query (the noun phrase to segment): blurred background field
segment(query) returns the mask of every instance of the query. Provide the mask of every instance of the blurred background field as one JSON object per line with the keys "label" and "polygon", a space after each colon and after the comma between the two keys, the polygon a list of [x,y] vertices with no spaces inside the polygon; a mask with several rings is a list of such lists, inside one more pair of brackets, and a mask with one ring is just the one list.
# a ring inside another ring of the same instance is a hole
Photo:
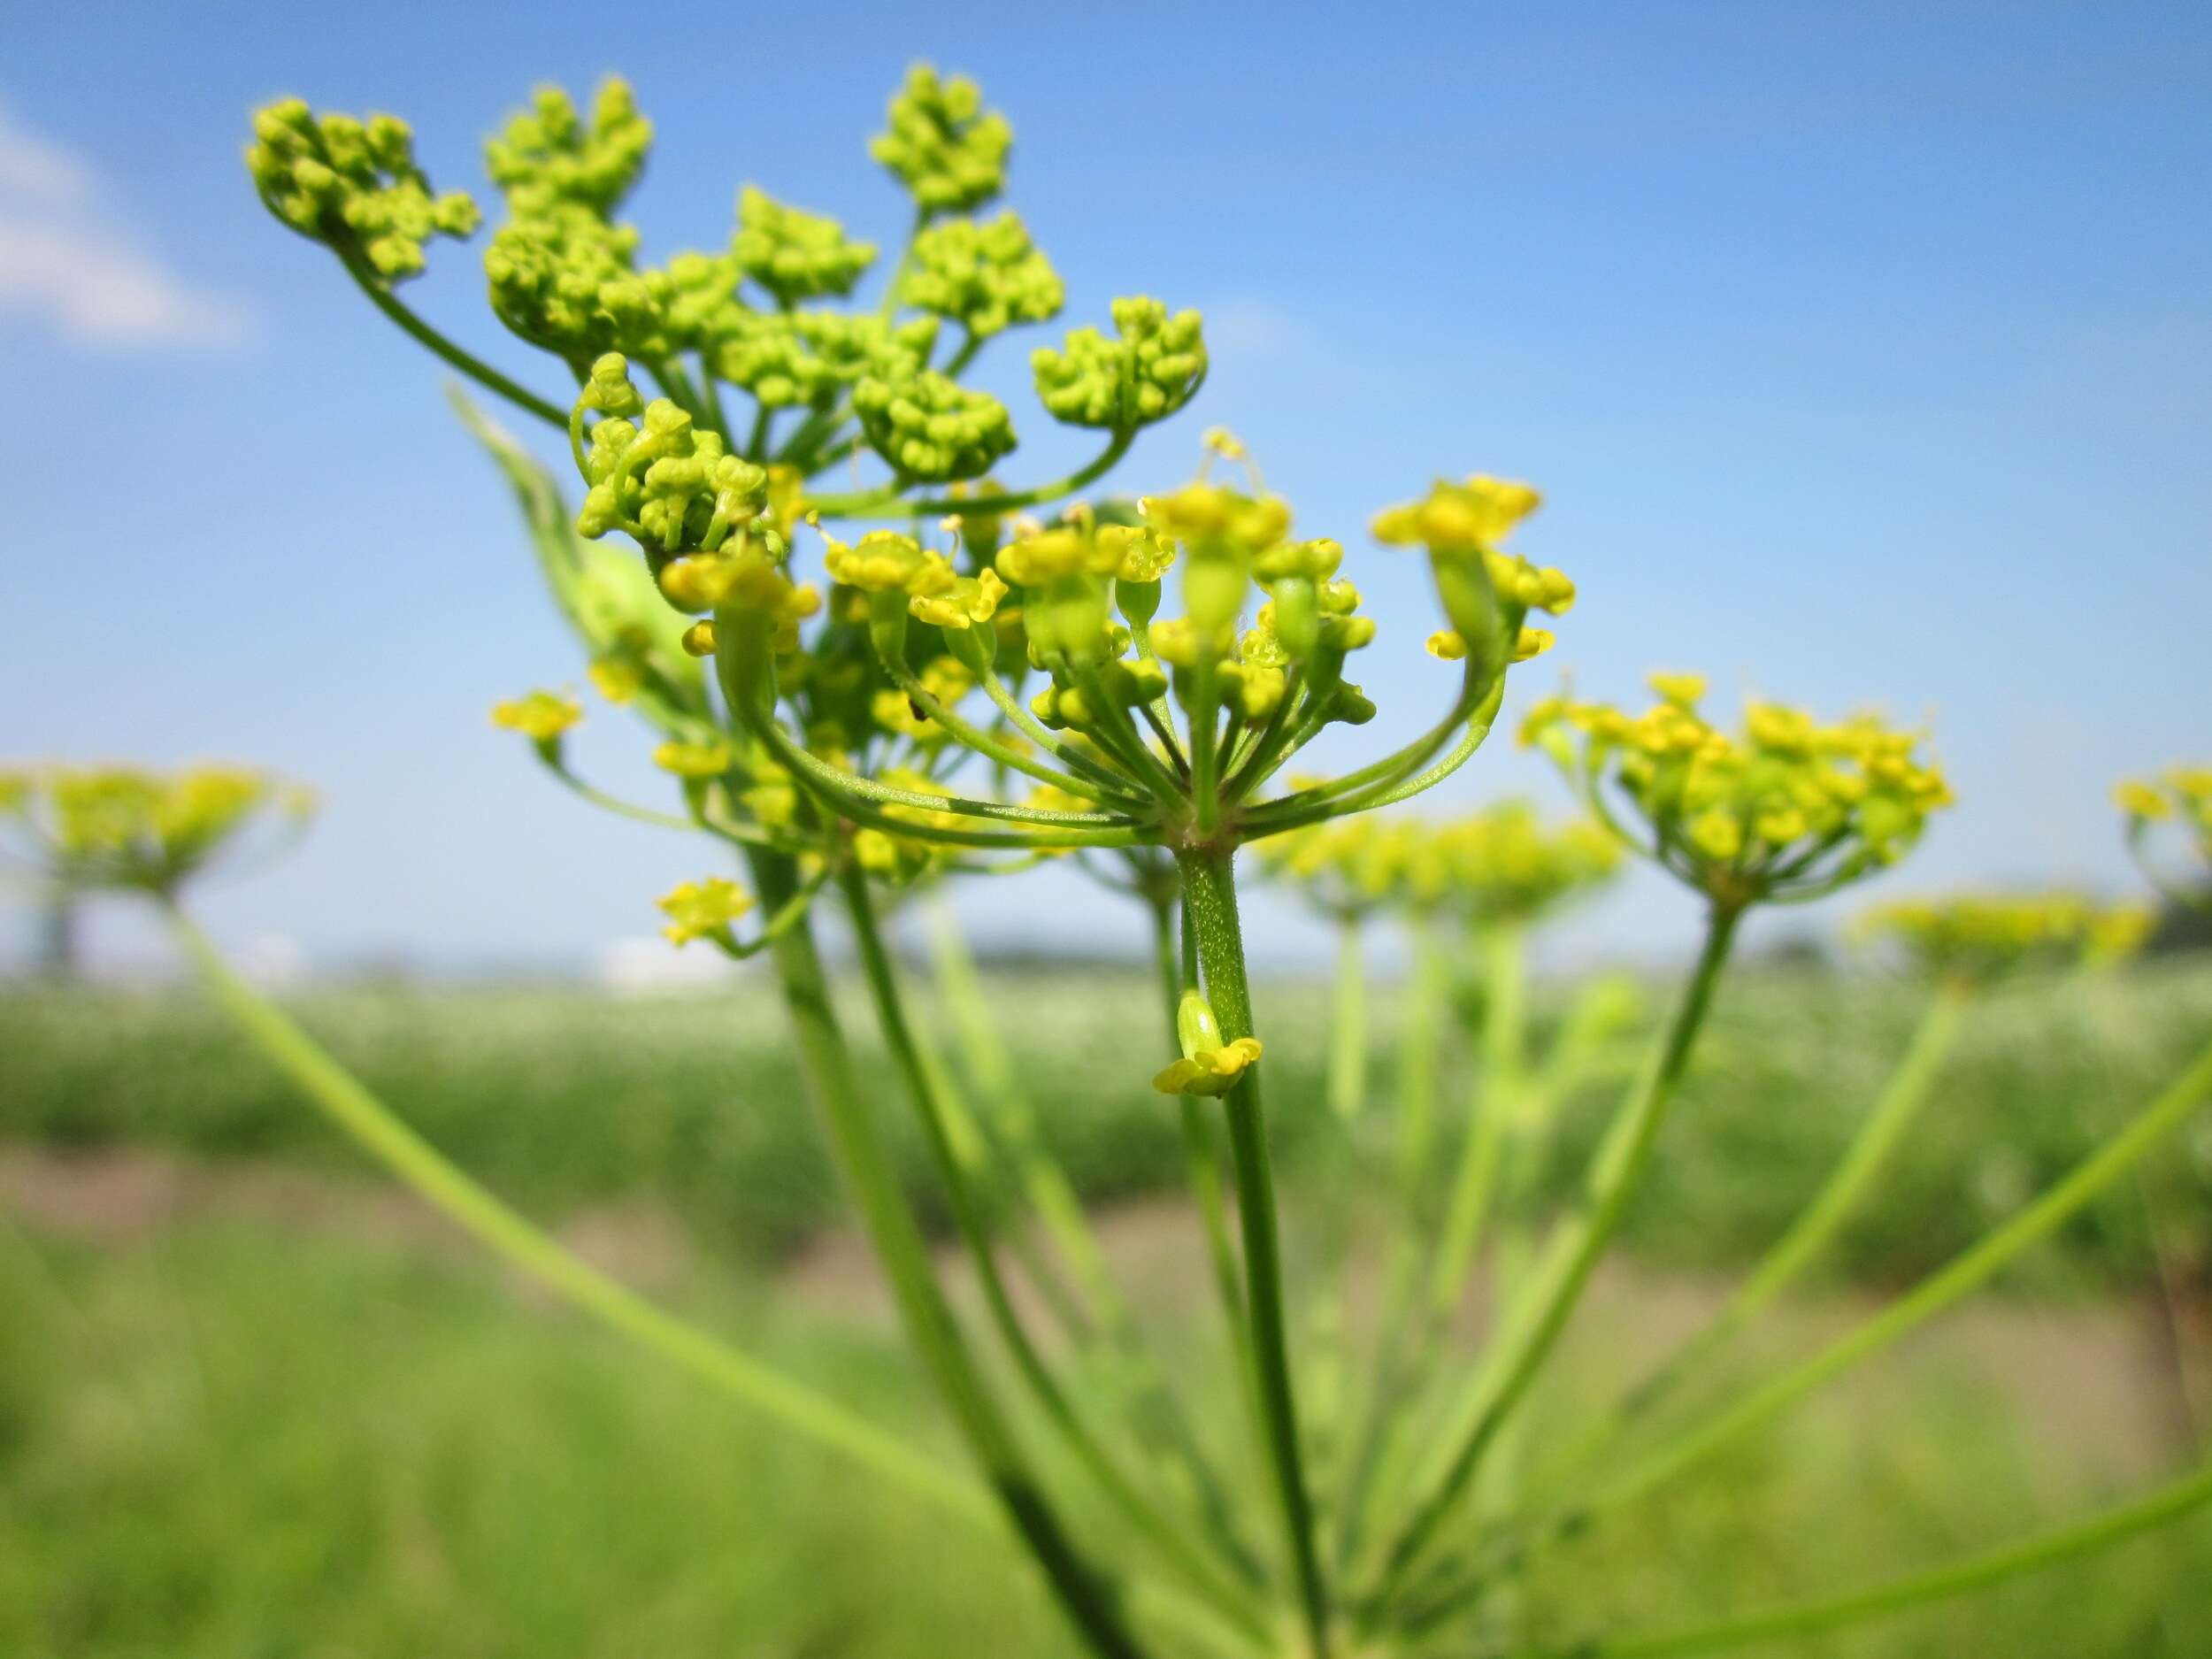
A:
{"label": "blurred background field", "polygon": [[[199,1003],[163,989],[16,987],[0,995],[0,1653],[39,1659],[298,1655],[926,1655],[1062,1651],[1056,1623],[995,1550],[545,1304],[373,1176]],[[2210,1121],[2004,1281],[2000,1295],[1827,1394],[1756,1443],[1560,1556],[1547,1584],[1556,1633],[1746,1609],[1972,1549],[2136,1488],[2191,1455],[2212,1171]],[[853,1244],[764,985],[620,1000],[588,989],[388,984],[312,989],[292,1001],[305,1023],[441,1146],[617,1273],[956,1455]],[[1535,1422],[1536,1435],[1694,1317],[1814,1187],[1903,1043],[1921,995],[1906,984],[1770,964],[1732,983],[1652,1181]],[[1763,1346],[1787,1353],[1945,1256],[2074,1159],[2174,1069],[2212,1020],[2212,964],[2182,956],[2104,980],[2021,985],[1980,1009],[1893,1179]],[[1109,1245],[1192,1390],[1219,1388],[1197,1243],[1176,1206],[1177,1137],[1127,1058],[1126,1021],[1156,1017],[1150,983],[1134,972],[1023,969],[1025,1019],[1007,1031],[1050,1141],[1106,1211]],[[2212,1649],[2212,1525],[2203,1521],[1977,1602],[1783,1651],[1840,1655],[2200,1654]],[[1283,980],[1260,991],[1292,1207],[1310,1203],[1346,1155],[1318,1106],[1322,986]],[[1586,1157],[1606,1092],[1577,1102],[1552,1179],[1559,1191]],[[934,1202],[910,1125],[894,1125],[914,1190]]]}

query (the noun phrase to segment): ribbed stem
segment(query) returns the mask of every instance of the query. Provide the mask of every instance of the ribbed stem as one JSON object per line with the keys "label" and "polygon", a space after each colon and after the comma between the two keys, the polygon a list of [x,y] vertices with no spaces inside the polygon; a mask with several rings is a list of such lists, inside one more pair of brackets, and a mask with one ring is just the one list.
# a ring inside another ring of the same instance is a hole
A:
{"label": "ribbed stem", "polygon": [[[1330,1605],[1317,1551],[1310,1497],[1306,1485],[1288,1352],[1278,1219],[1257,1066],[1248,1067],[1223,1099],[1232,1148],[1246,1272],[1246,1297],[1260,1403],[1293,1566],[1316,1659],[1327,1659],[1331,1636]],[[1192,851],[1177,855],[1204,983],[1224,1041],[1255,1035],[1232,860],[1227,852]]]}
{"label": "ribbed stem", "polygon": [[1246,1588],[1231,1580],[1179,1520],[1154,1503],[1105,1449],[1044,1362],[1019,1319],[997,1263],[994,1244],[946,1123],[945,1109],[908,1021],[895,971],[876,920],[864,872],[851,865],[840,876],[867,982],[886,1044],[916,1106],[934,1165],[979,1284],[989,1316],[1025,1386],[1081,1466],[1168,1566],[1257,1642],[1268,1635]]}
{"label": "ribbed stem", "polygon": [[[872,1113],[858,1088],[810,930],[794,927],[777,940],[772,950],[806,1077],[911,1341],[966,1440],[1071,1620],[1094,1651],[1109,1659],[1140,1659],[1144,1653],[1125,1624],[1115,1589],[1080,1556],[1034,1479],[973,1358],[931,1269],[926,1246],[896,1176]],[[783,855],[753,851],[747,857],[763,906],[775,910],[797,889],[795,863]]]}

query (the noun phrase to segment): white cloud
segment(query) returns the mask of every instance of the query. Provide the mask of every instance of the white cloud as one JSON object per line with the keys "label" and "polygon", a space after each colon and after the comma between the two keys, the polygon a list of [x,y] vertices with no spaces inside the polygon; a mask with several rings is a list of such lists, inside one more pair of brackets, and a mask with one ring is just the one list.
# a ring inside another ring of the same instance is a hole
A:
{"label": "white cloud", "polygon": [[1211,350],[1254,359],[1276,358],[1290,355],[1304,345],[1304,330],[1293,313],[1271,300],[1254,296],[1237,296],[1203,306],[1205,341]]}
{"label": "white cloud", "polygon": [[70,338],[106,347],[157,346],[226,347],[244,340],[247,315],[236,301],[196,290],[167,269],[102,209],[97,177],[85,159],[21,126],[0,107],[0,311],[49,324]]}

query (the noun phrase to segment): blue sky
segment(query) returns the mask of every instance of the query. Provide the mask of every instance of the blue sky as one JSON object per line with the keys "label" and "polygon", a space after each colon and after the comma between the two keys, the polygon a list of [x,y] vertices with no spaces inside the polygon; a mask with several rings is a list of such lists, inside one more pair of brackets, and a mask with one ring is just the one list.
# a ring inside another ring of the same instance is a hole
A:
{"label": "blue sky", "polygon": [[[408,116],[435,180],[483,190],[478,144],[534,82],[627,73],[660,136],[632,213],[652,256],[721,241],[743,180],[893,241],[902,200],[862,148],[905,63],[919,56],[977,75],[1018,133],[1010,198],[1068,280],[1070,326],[1135,290],[1206,311],[1217,366],[1197,405],[1143,441],[1117,481],[1144,489],[1187,472],[1206,423],[1239,431],[1312,534],[1340,534],[1391,641],[1363,664],[1385,740],[1432,718],[1449,672],[1409,649],[1433,624],[1415,563],[1364,544],[1367,515],[1443,472],[1528,477],[1549,495],[1522,545],[1582,584],[1559,650],[1517,682],[1629,696],[1650,667],[1702,667],[1726,700],[1749,690],[1837,711],[1868,702],[1932,723],[1962,800],[1893,886],[2062,879],[2126,885],[2104,787],[2124,771],[2212,751],[2212,15],[2200,5],[1588,5],[1363,9],[1078,7],[691,8],[612,27],[604,5],[235,7],[139,4],[20,10],[0,71],[0,449],[17,461],[0,580],[0,756],[254,758],[320,784],[327,819],[290,866],[205,902],[225,938],[284,934],[313,959],[582,966],[650,927],[649,897],[701,866],[698,849],[600,817],[555,792],[484,717],[495,696],[578,677],[570,646],[533,583],[506,499],[443,408],[437,367],[369,311],[328,257],[265,217],[238,163],[249,107],[276,94]],[[1134,922],[1064,875],[969,892],[979,933],[1134,941]],[[410,301],[511,371],[555,380],[483,311],[476,250],[447,247]],[[1567,949],[1666,950],[1692,922],[1687,899],[1644,880],[1577,922]],[[984,359],[1025,437],[1018,482],[1088,452],[1034,406],[1021,341]],[[577,740],[592,772],[626,789],[654,787],[630,728],[603,713]],[[1453,803],[1556,787],[1502,744],[1441,792]],[[1313,936],[1279,901],[1258,900],[1257,929],[1286,949]],[[102,919],[101,949],[127,956],[146,943],[127,918]]]}

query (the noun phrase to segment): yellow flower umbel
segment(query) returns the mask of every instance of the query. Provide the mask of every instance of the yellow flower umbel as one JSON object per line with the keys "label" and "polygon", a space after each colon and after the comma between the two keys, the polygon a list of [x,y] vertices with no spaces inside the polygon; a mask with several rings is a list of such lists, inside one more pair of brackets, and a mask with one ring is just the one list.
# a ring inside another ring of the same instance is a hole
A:
{"label": "yellow flower umbel", "polygon": [[711,876],[700,881],[681,883],[657,901],[658,907],[670,919],[662,930],[664,936],[679,948],[696,939],[707,939],[729,946],[735,945],[729,926],[756,907],[752,896],[733,880]]}
{"label": "yellow flower umbel", "polygon": [[45,880],[62,889],[128,888],[166,894],[227,853],[238,849],[257,829],[273,828],[296,833],[313,813],[312,793],[253,770],[232,765],[203,765],[169,774],[128,767],[24,769],[0,774],[0,824]]}
{"label": "yellow flower umbel", "polygon": [[2107,965],[2133,954],[2147,940],[2156,920],[2154,911],[2140,904],[2102,905],[2079,895],[1962,894],[1938,899],[1898,901],[1875,907],[1858,919],[1857,929],[1863,936],[1894,942],[1924,972],[1939,979],[1981,984],[2037,966]]}
{"label": "yellow flower umbel", "polygon": [[1870,713],[1822,726],[1801,710],[1770,703],[1750,703],[1740,733],[1723,733],[1698,712],[1705,684],[1696,675],[1655,676],[1661,701],[1634,718],[1612,706],[1548,698],[1529,710],[1521,739],[1546,749],[1615,835],[1731,911],[1756,902],[1799,902],[1821,896],[1896,860],[1916,841],[1930,814],[1953,803],[1949,787],[1936,764],[1920,757],[1921,734],[1893,729]]}
{"label": "yellow flower umbel", "polygon": [[490,718],[495,726],[519,733],[539,745],[553,744],[584,718],[581,704],[568,697],[546,690],[534,690],[518,698],[503,700],[494,705]]}
{"label": "yellow flower umbel", "polygon": [[[2129,851],[2149,880],[2170,900],[2196,908],[2212,908],[2212,764],[2175,764],[2151,779],[2126,780],[2116,787],[2113,796],[2124,815]],[[2177,824],[2184,841],[2199,868],[2189,876],[2178,878],[2154,864],[2149,842],[2156,826]]]}
{"label": "yellow flower umbel", "polygon": [[1477,474],[1458,484],[1439,480],[1425,498],[1385,510],[1371,523],[1373,537],[1385,544],[1426,548],[1439,595],[1452,627],[1430,638],[1429,650],[1446,660],[1469,659],[1484,670],[1529,659],[1550,648],[1555,637],[1548,631],[1525,626],[1532,610],[1563,616],[1577,597],[1575,585],[1563,572],[1505,551],[1502,544],[1516,526],[1541,505],[1541,496],[1532,486]]}
{"label": "yellow flower umbel", "polygon": [[1164,1094],[1212,1096],[1225,1095],[1250,1066],[1260,1059],[1263,1047],[1256,1036],[1224,1043],[1210,1004],[1196,989],[1185,990],[1178,1007],[1178,1035],[1184,1056],[1154,1076],[1153,1087]]}

